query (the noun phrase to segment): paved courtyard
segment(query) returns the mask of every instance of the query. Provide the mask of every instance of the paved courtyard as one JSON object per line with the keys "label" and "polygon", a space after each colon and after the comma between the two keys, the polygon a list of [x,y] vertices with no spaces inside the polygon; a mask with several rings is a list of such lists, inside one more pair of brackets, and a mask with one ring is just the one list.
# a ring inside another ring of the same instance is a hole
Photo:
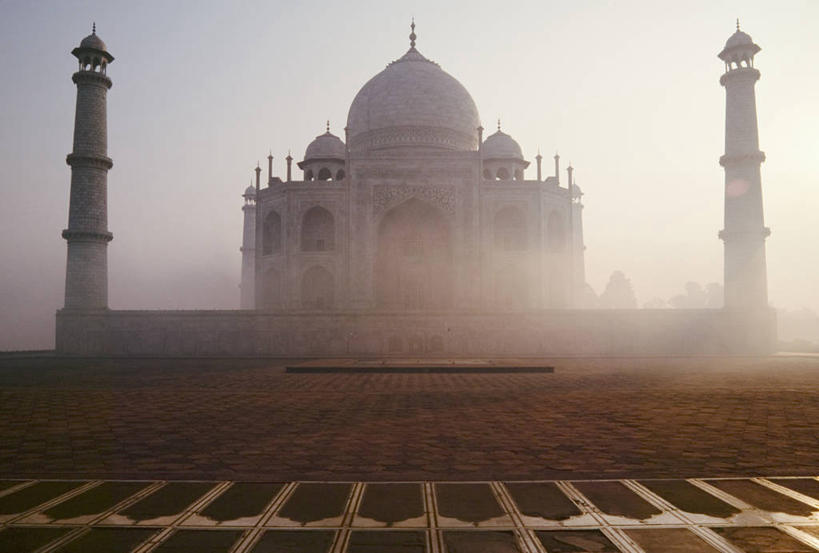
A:
{"label": "paved courtyard", "polygon": [[518,480],[813,475],[819,472],[819,358],[777,357],[764,359],[556,359],[539,361],[556,369],[552,374],[287,374],[284,367],[300,361],[138,361],[62,363],[32,359],[0,361],[0,478],[177,479],[302,481]]}
{"label": "paved courtyard", "polygon": [[183,360],[71,361],[0,357],[0,552],[211,553],[594,553],[804,553],[819,550],[819,359],[812,357],[661,359],[559,359],[503,361],[510,372],[496,373],[498,363],[487,360],[389,363],[347,360]]}

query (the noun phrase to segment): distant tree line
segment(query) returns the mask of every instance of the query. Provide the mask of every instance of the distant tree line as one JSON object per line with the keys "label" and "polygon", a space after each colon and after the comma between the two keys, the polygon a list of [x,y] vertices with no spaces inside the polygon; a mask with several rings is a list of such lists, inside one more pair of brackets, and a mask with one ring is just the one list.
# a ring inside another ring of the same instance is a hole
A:
{"label": "distant tree line", "polygon": [[[777,321],[780,350],[785,351],[819,353],[819,314],[812,310],[803,308],[798,310],[777,309]],[[704,286],[696,282],[687,282],[682,293],[677,294],[666,300],[655,296],[641,305],[645,309],[718,309],[724,306],[724,290],[721,284],[713,282]],[[603,292],[598,296],[591,287],[587,285],[580,299],[582,307],[589,308],[616,309],[634,309],[638,307],[638,302],[631,282],[622,271],[616,270],[611,275]]]}

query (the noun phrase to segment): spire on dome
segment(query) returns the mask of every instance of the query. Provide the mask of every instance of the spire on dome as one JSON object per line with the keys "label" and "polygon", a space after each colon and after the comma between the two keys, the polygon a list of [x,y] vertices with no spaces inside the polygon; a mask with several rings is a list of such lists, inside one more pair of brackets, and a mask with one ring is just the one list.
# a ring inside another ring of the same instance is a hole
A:
{"label": "spire on dome", "polygon": [[497,123],[497,131],[501,132],[501,120],[502,119],[498,118]]}
{"label": "spire on dome", "polygon": [[414,50],[416,42],[415,42],[417,37],[415,33],[415,28],[414,17],[412,18],[411,27],[411,32],[409,36],[410,40],[411,51],[412,50]]}
{"label": "spire on dome", "polygon": [[96,34],[96,29],[95,22],[92,22],[92,34]]}
{"label": "spire on dome", "polygon": [[326,133],[329,134],[330,132],[330,124],[328,119],[326,122]]}
{"label": "spire on dome", "polygon": [[740,31],[740,21],[738,17],[736,20],[736,30],[739,31]]}

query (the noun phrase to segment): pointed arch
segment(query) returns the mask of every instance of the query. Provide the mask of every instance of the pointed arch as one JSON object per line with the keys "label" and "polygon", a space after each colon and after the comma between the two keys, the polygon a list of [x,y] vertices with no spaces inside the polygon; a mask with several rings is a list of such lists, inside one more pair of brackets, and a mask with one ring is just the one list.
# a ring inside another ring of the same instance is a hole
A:
{"label": "pointed arch", "polygon": [[281,298],[281,281],[279,272],[275,269],[269,269],[264,273],[264,277],[262,289],[262,309],[271,309],[280,306]]}
{"label": "pointed arch", "polygon": [[301,234],[301,250],[314,252],[325,251],[333,251],[335,248],[335,223],[333,215],[326,209],[320,206],[315,206],[306,211],[302,219]]}
{"label": "pointed arch", "polygon": [[555,210],[549,214],[547,224],[547,247],[549,251],[555,253],[565,251],[566,247],[566,226],[563,214]]}
{"label": "pointed arch", "polygon": [[495,289],[496,303],[499,308],[505,310],[521,310],[529,307],[529,286],[525,275],[519,267],[509,266],[497,271],[495,278]]}
{"label": "pointed arch", "polygon": [[374,271],[375,281],[376,303],[381,307],[394,309],[425,310],[443,309],[451,306],[453,285],[452,233],[449,222],[443,213],[431,205],[416,198],[410,198],[386,213],[380,222],[378,229],[377,251]]}
{"label": "pointed arch", "polygon": [[527,225],[525,216],[518,207],[511,206],[507,206],[496,212],[494,219],[494,240],[496,249],[504,251],[522,251],[527,249]]}
{"label": "pointed arch", "polygon": [[262,255],[268,255],[280,253],[282,249],[282,223],[280,215],[275,211],[270,211],[265,217],[263,224],[262,235]]}
{"label": "pointed arch", "polygon": [[310,268],[303,273],[301,284],[301,303],[303,308],[310,309],[327,310],[333,308],[335,295],[334,290],[335,285],[333,274],[325,268],[317,265]]}

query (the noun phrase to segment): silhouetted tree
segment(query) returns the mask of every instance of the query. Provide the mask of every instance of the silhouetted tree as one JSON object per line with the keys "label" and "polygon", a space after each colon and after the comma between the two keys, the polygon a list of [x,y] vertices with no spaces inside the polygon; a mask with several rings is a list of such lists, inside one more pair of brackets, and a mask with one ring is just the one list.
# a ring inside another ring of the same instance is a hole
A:
{"label": "silhouetted tree", "polygon": [[637,307],[637,301],[630,280],[626,278],[623,272],[618,270],[613,272],[605,289],[599,299],[601,308],[618,309],[629,309]]}
{"label": "silhouetted tree", "polygon": [[701,285],[695,282],[687,282],[685,285],[685,293],[674,296],[669,299],[669,304],[676,309],[689,309],[704,308],[706,303],[706,294]]}
{"label": "silhouetted tree", "polygon": [[722,285],[718,283],[711,283],[706,286],[706,308],[722,308],[724,305],[724,289]]}
{"label": "silhouetted tree", "polygon": [[685,286],[685,293],[670,298],[668,302],[675,309],[684,309],[722,308],[723,303],[723,287],[717,283],[710,283],[704,289],[699,283],[693,282],[687,282]]}
{"label": "silhouetted tree", "polygon": [[578,301],[578,306],[583,309],[593,309],[599,307],[599,299],[593,288],[587,283],[583,287],[579,294]]}
{"label": "silhouetted tree", "polygon": [[667,302],[660,298],[655,297],[643,304],[643,309],[660,309],[667,308],[668,306]]}

